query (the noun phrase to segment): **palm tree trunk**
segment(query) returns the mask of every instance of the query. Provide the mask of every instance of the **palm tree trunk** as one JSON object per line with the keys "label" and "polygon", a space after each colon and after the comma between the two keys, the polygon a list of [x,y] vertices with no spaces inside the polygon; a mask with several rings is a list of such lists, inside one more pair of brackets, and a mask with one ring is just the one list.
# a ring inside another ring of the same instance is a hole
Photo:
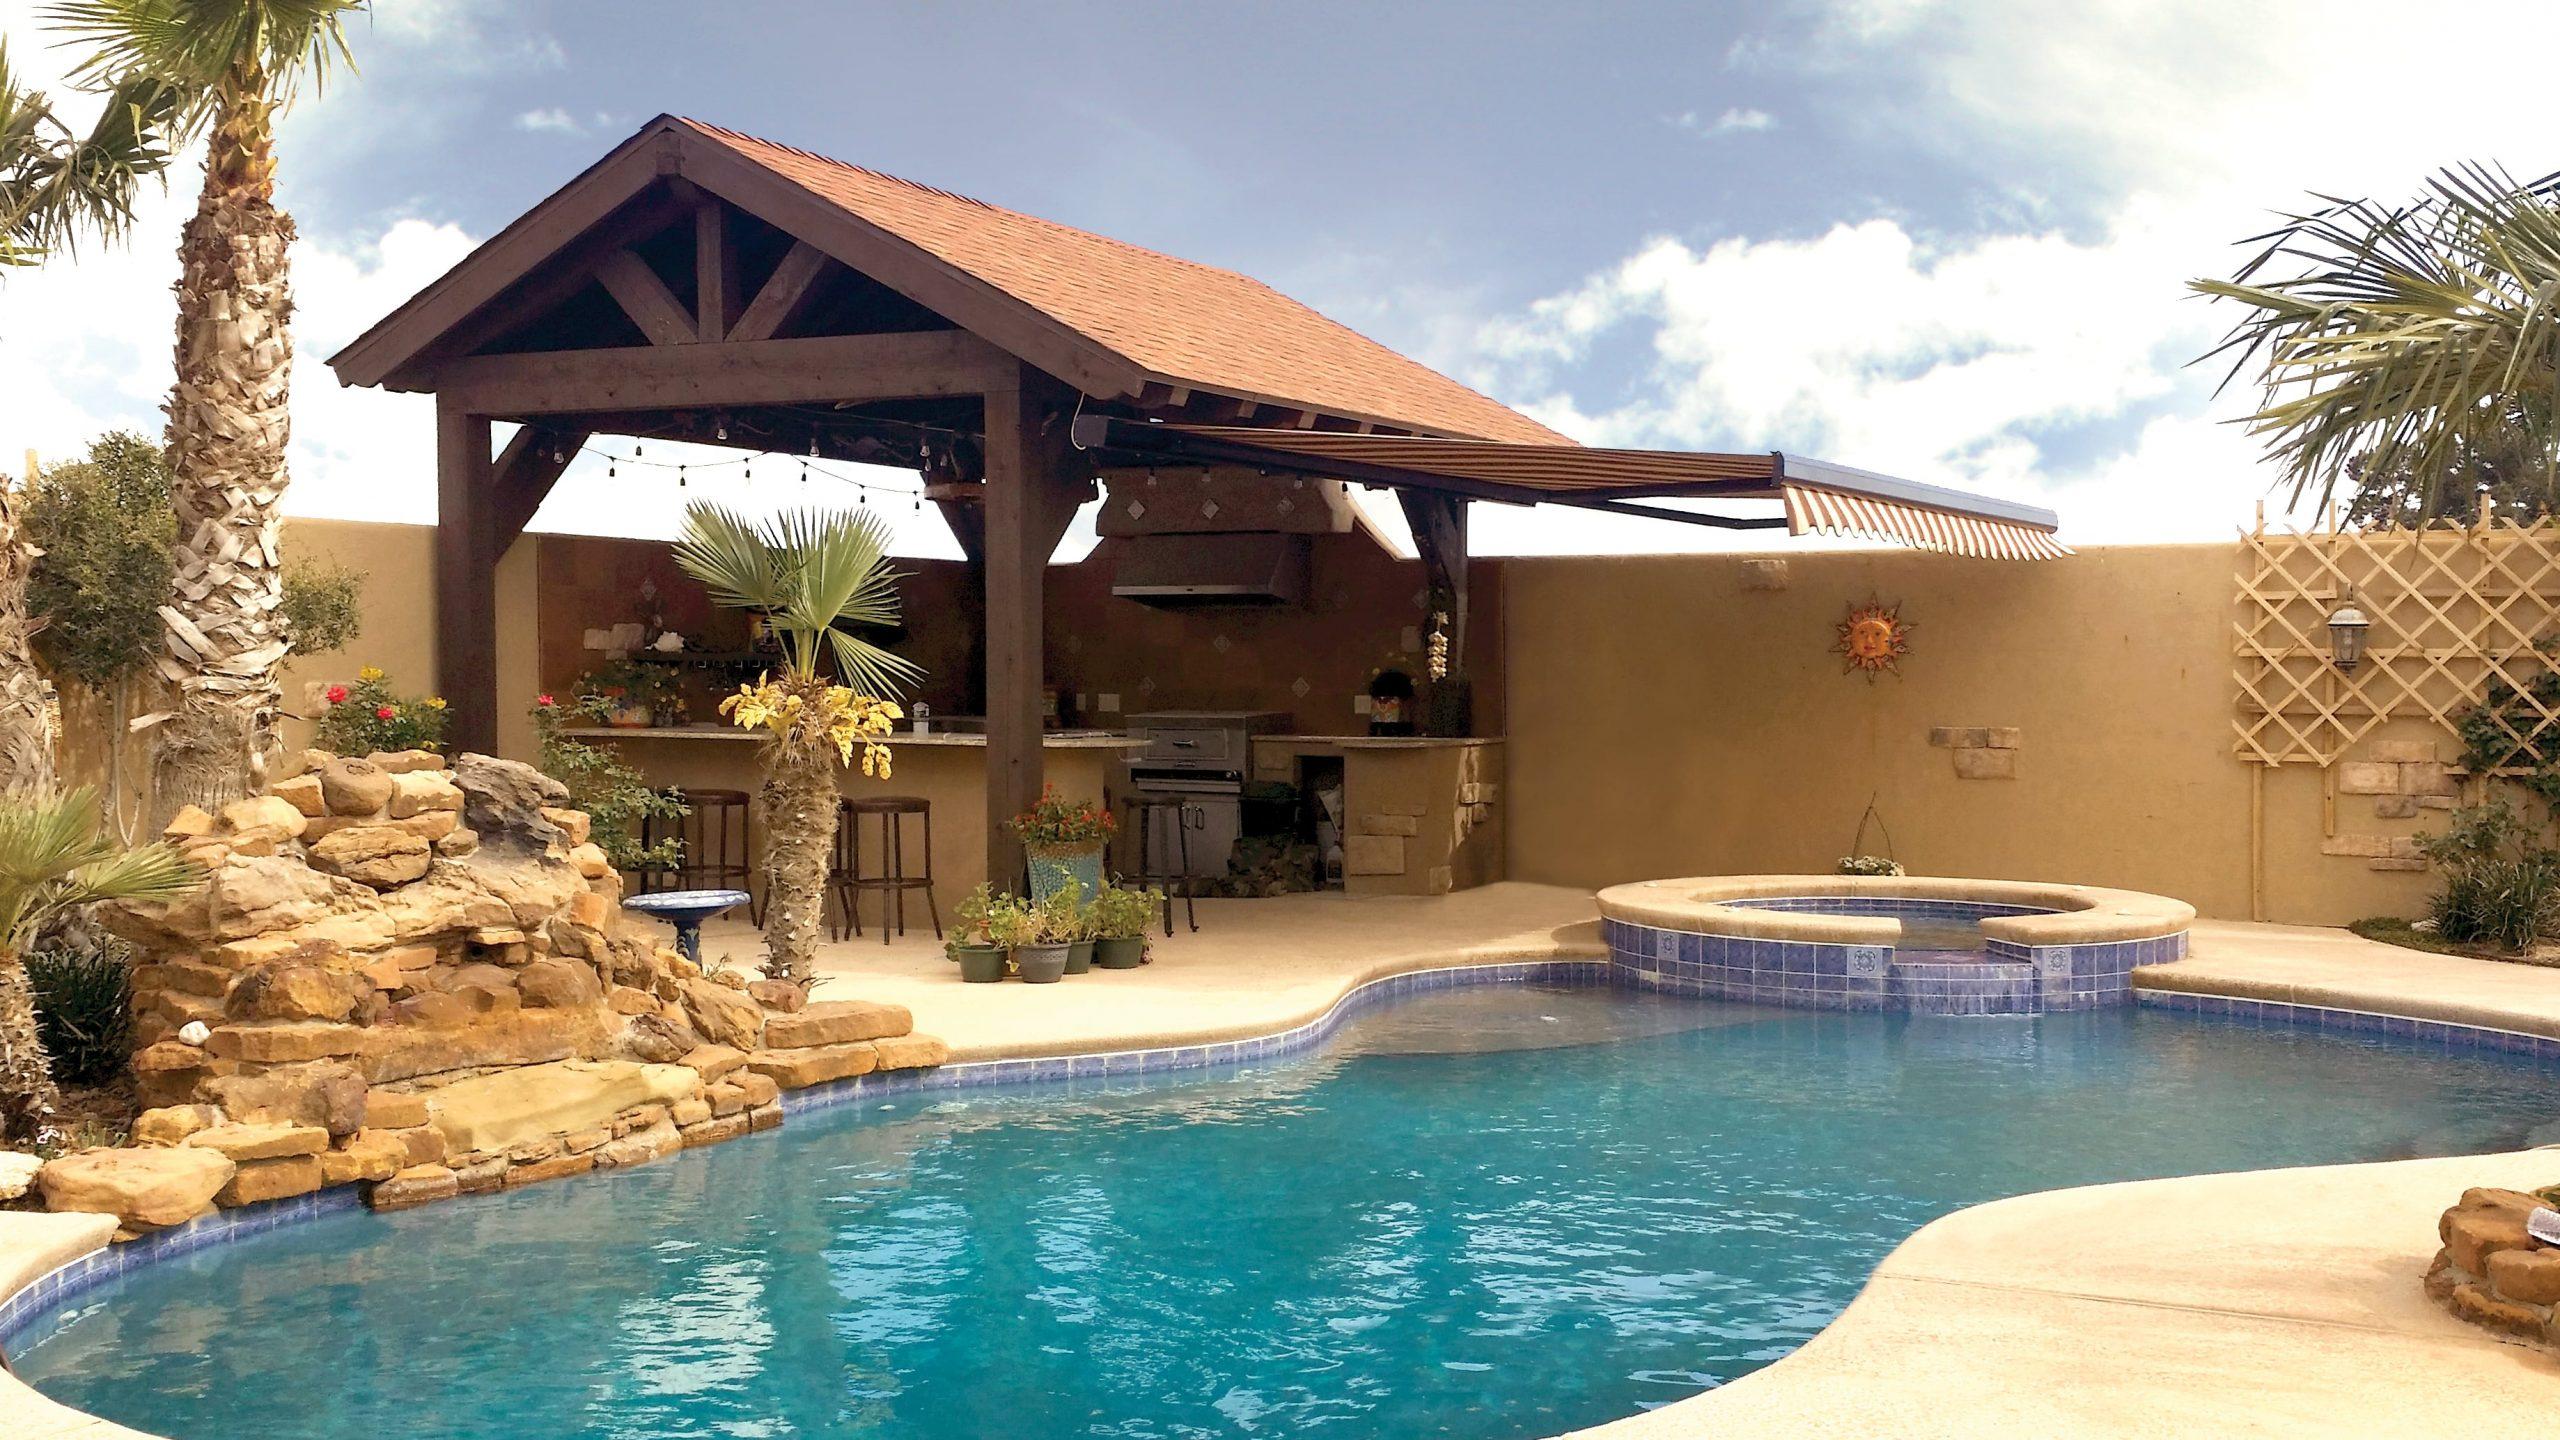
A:
{"label": "palm tree trunk", "polygon": [[163,818],[189,803],[211,810],[262,787],[267,761],[277,746],[278,666],[286,651],[278,539],[287,472],[291,220],[272,204],[272,116],[262,77],[251,75],[230,86],[213,132],[199,207],[182,234],[174,384],[167,431],[177,529],[173,598],[163,611],[168,647],[160,668],[177,693],[172,714],[159,728],[154,781],[154,817]]}
{"label": "palm tree trunk", "polygon": [[775,978],[804,980],[812,974],[825,898],[824,891],[838,803],[834,772],[838,756],[822,739],[796,734],[767,742],[761,798],[765,839],[767,973]]}
{"label": "palm tree trunk", "polygon": [[19,954],[0,951],[0,1142],[25,1145],[42,1139],[59,1110],[60,1098],[37,1028],[32,987]]}
{"label": "palm tree trunk", "polygon": [[55,743],[58,727],[55,691],[36,665],[29,644],[31,629],[27,604],[27,583],[37,550],[25,540],[22,527],[22,494],[0,483],[0,792],[49,790],[55,782]]}

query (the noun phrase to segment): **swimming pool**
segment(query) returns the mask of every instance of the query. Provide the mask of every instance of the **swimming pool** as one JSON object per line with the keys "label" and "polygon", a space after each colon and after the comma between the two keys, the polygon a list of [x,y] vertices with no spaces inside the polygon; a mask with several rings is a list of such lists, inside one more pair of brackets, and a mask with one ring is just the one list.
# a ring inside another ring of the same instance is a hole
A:
{"label": "swimming pool", "polygon": [[92,1290],[14,1347],[21,1375],[61,1400],[164,1435],[839,1435],[924,1440],[973,1435],[1547,1436],[1692,1394],[1785,1355],[1839,1311],[1885,1251],[1929,1218],[1994,1197],[2093,1181],[2513,1147],[2551,1114],[2560,1079],[2525,1060],[2123,1009],[1994,1021],[1772,1010],[1619,990],[1477,989],[1420,997],[1354,1018],[1320,1054],[1239,1071],[984,1092],[918,1092],[798,1118],[777,1138],[692,1152],[659,1166],[389,1215],[339,1214],[153,1265]]}

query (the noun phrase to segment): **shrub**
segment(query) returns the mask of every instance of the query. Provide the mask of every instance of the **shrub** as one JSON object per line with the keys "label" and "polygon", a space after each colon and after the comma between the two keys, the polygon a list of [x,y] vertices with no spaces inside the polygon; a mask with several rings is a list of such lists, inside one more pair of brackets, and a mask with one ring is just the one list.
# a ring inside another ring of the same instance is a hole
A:
{"label": "shrub", "polygon": [[333,753],[356,756],[413,749],[437,750],[442,746],[446,725],[446,702],[440,697],[406,698],[393,691],[384,670],[367,665],[352,685],[333,685],[324,693],[329,706],[316,727],[314,745]]}
{"label": "shrub", "polygon": [[132,1022],[131,951],[121,940],[94,947],[66,946],[30,950],[23,961],[33,994],[39,1035],[58,1083],[98,1084],[115,1076],[129,1059]]}
{"label": "shrub", "polygon": [[2443,873],[2443,887],[2431,901],[2430,916],[2441,939],[2459,944],[2486,943],[2521,954],[2539,938],[2560,929],[2560,853],[2541,841],[2502,798],[2457,811],[2445,835],[2419,835],[2420,850]]}
{"label": "shrub", "polygon": [[340,650],[357,638],[362,628],[361,594],[364,574],[352,567],[314,562],[289,563],[283,579],[281,606],[294,652],[308,655]]}
{"label": "shrub", "polygon": [[587,744],[563,732],[570,721],[602,722],[610,702],[585,697],[563,705],[548,694],[539,696],[532,712],[539,740],[538,768],[568,788],[571,806],[586,812],[590,821],[590,839],[603,849],[609,861],[620,871],[671,870],[683,863],[681,838],[670,836],[645,846],[642,842],[648,820],[677,818],[689,809],[673,796],[653,788],[611,749]]}
{"label": "shrub", "polygon": [[175,521],[170,505],[170,475],[159,448],[136,433],[117,431],[93,441],[86,460],[49,467],[38,474],[29,492],[25,521],[27,539],[43,552],[32,569],[27,590],[30,612],[44,623],[32,642],[47,666],[59,676],[98,689],[141,675],[161,651],[164,627],[157,611],[170,592]]}

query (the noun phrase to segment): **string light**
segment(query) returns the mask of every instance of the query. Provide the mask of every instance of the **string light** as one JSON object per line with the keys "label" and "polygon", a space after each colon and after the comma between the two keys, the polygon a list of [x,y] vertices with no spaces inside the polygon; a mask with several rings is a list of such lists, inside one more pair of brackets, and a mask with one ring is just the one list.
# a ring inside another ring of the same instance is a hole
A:
{"label": "string light", "polygon": [[[868,507],[871,493],[909,495],[913,512],[921,513],[925,483],[914,486],[877,485],[811,462],[797,456],[804,487],[813,474],[856,490],[858,504]],[[618,479],[620,465],[630,464],[676,470],[679,488],[688,489],[693,462],[655,461],[644,458],[643,446],[636,443],[627,456],[594,445],[581,446],[570,456],[595,455],[606,459],[608,479]],[[715,472],[731,466],[739,467],[741,480],[751,484],[753,456],[703,462],[699,468]],[[764,452],[764,458],[772,459],[772,452]]]}
{"label": "string light", "polygon": [[679,488],[685,488],[687,483],[686,465],[679,463],[678,468],[678,480]]}

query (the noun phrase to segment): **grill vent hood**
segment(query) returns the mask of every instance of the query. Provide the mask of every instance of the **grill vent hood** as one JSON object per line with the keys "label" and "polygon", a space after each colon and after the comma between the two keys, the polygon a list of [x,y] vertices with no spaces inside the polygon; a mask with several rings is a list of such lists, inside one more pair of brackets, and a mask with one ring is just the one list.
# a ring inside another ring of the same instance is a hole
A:
{"label": "grill vent hood", "polygon": [[1302,534],[1227,532],[1131,536],[1117,542],[1113,595],[1164,608],[1295,605],[1303,603],[1307,590],[1311,537]]}

